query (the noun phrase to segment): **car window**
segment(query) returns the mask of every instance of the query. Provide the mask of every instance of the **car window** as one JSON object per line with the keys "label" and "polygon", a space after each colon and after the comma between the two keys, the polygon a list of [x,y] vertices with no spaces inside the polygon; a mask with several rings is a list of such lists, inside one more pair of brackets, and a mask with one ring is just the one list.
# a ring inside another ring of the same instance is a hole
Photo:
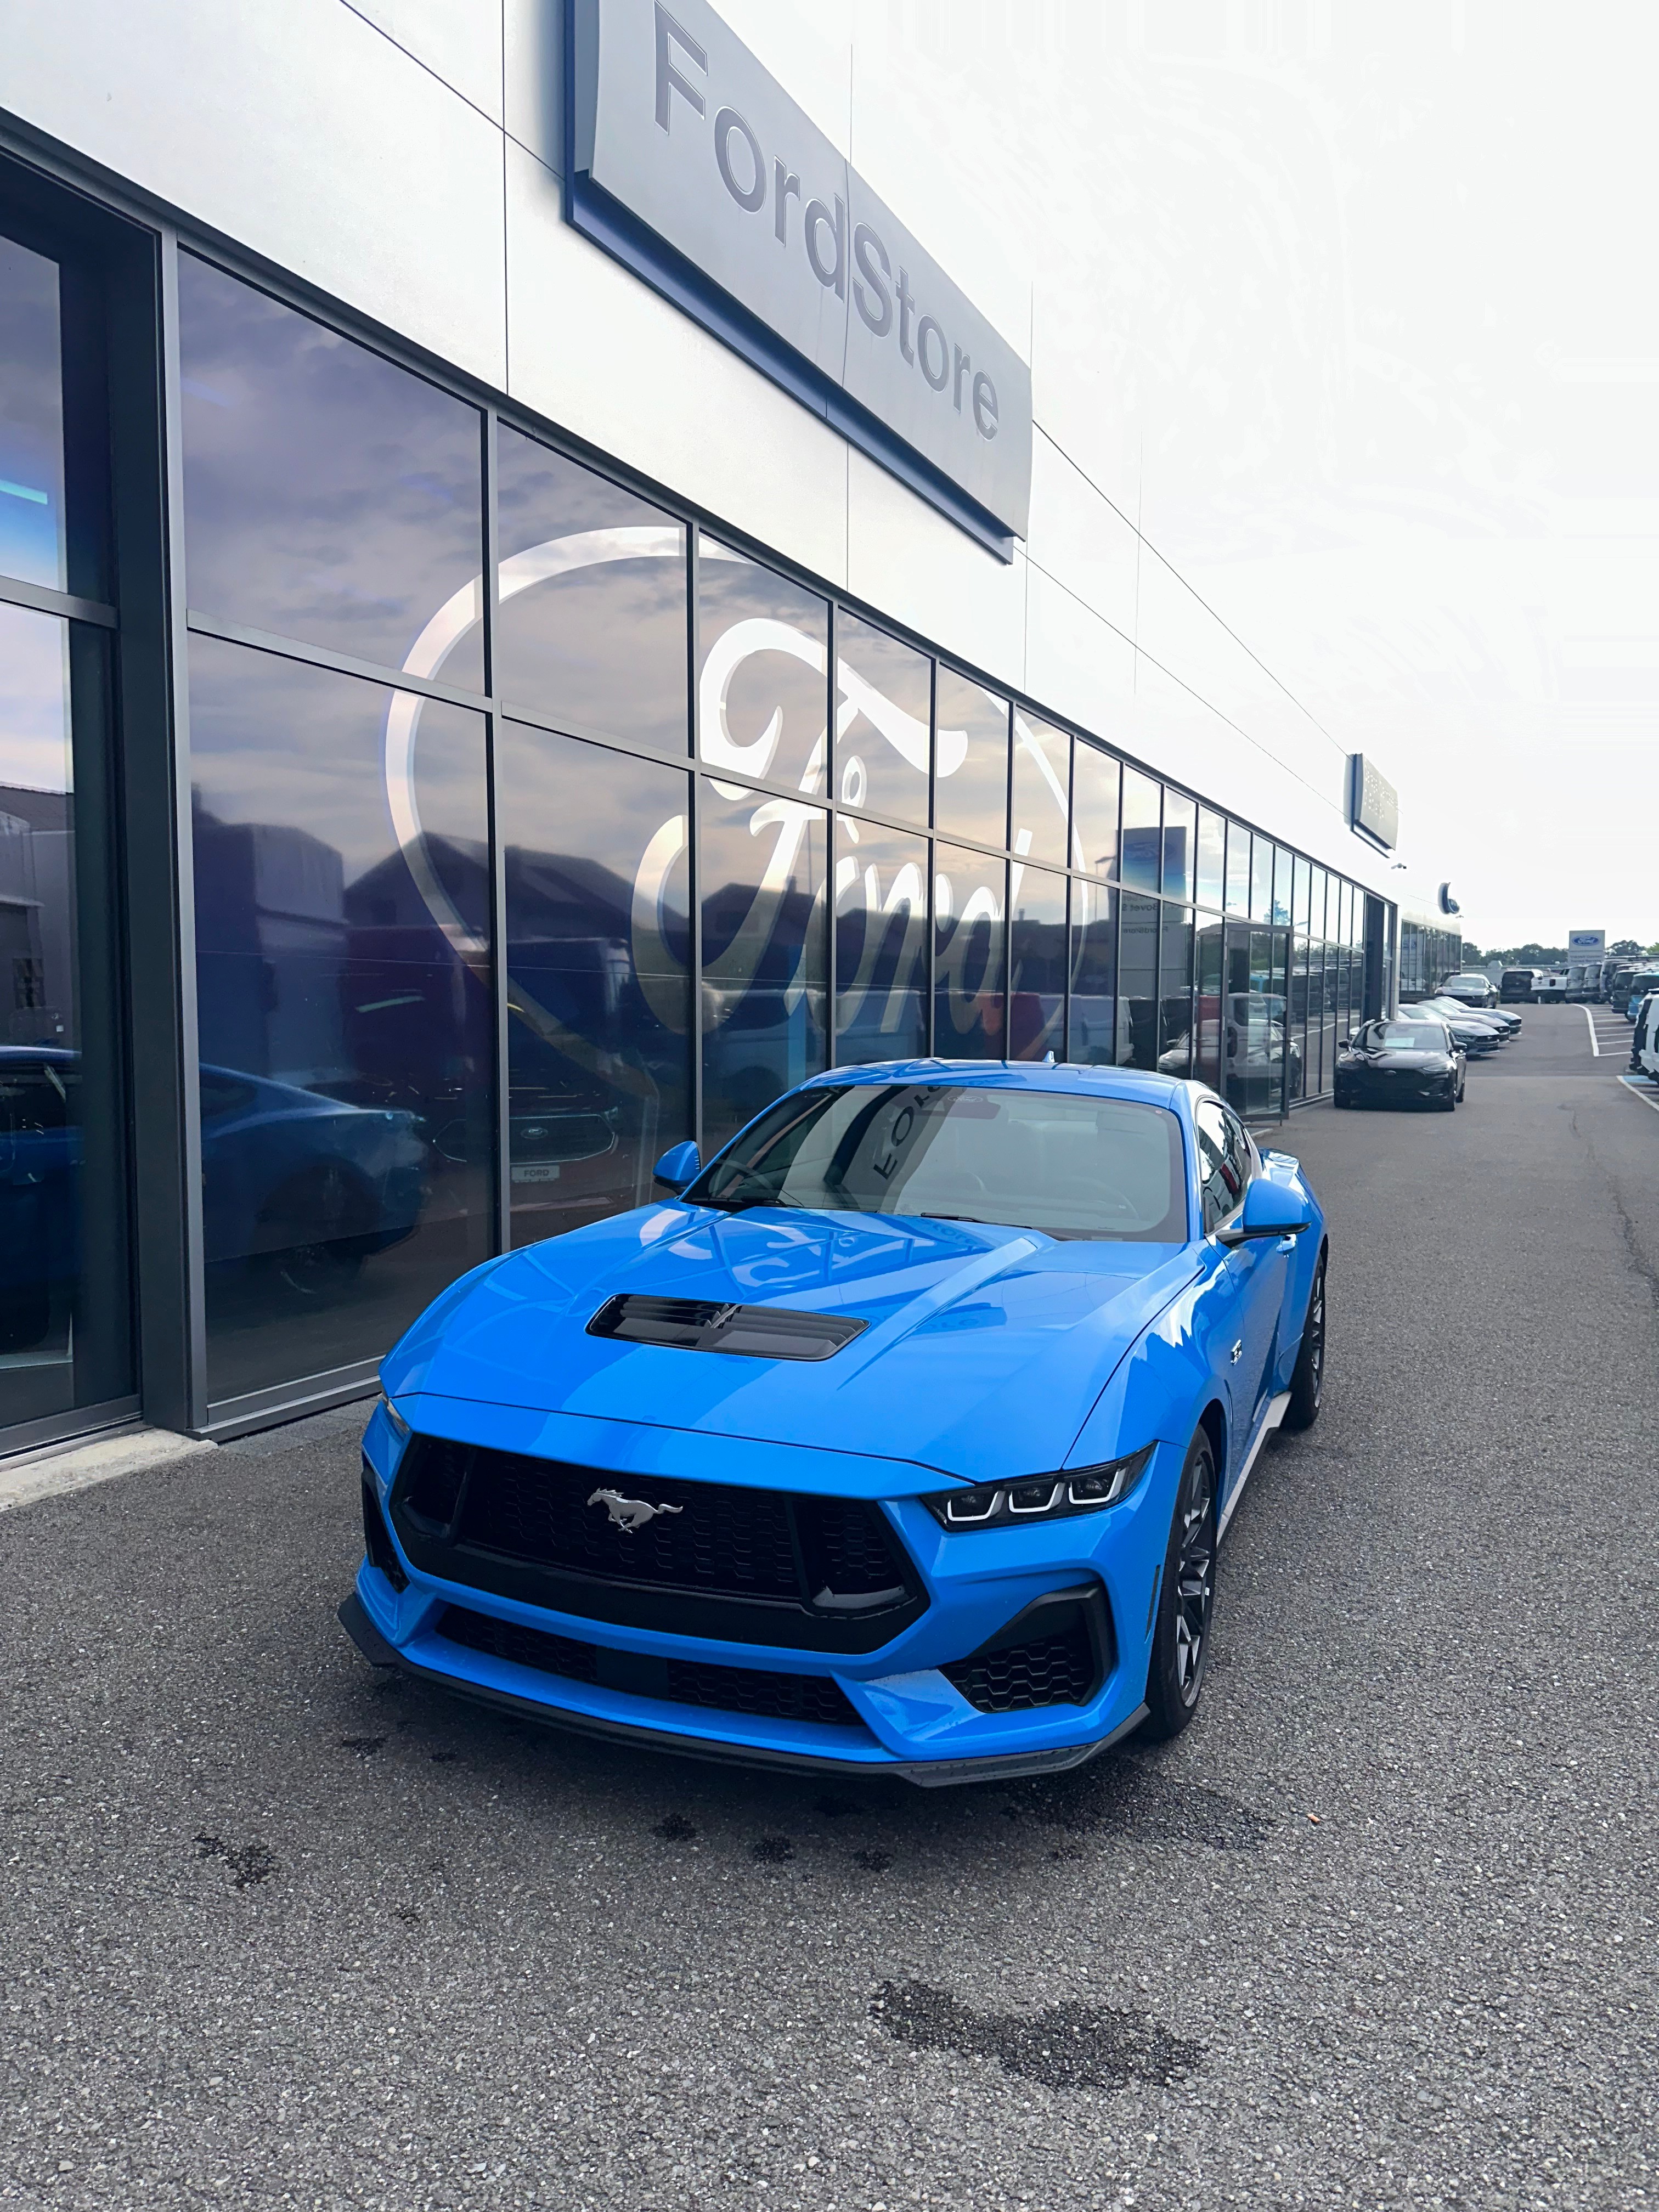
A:
{"label": "car window", "polygon": [[1226,1132],[1228,1161],[1239,1195],[1240,1204],[1252,1176],[1261,1171],[1262,1164],[1259,1152],[1243,1124],[1231,1110],[1223,1106],[1222,1115]]}
{"label": "car window", "polygon": [[1374,1042],[1382,1047],[1423,1051],[1444,1051],[1449,1036],[1443,1023],[1437,1022],[1413,1022],[1402,1019],[1378,1024],[1374,1030]]}
{"label": "car window", "polygon": [[1225,1111],[1218,1101],[1200,1100],[1195,1110],[1205,1234],[1212,1234],[1230,1218],[1243,1202],[1244,1188]]}
{"label": "car window", "polygon": [[686,1192],[690,1201],[737,1210],[757,1206],[922,1217],[1037,1229],[1057,1237],[1184,1243],[1188,1236],[1185,1154],[1180,1121],[1167,1108],[1116,1097],[957,1085],[882,1084],[817,1087],[781,1098],[744,1133]]}
{"label": "car window", "polygon": [[0,1136],[32,1135],[64,1129],[72,1120],[70,1093],[76,1077],[69,1065],[40,1060],[0,1063]]}

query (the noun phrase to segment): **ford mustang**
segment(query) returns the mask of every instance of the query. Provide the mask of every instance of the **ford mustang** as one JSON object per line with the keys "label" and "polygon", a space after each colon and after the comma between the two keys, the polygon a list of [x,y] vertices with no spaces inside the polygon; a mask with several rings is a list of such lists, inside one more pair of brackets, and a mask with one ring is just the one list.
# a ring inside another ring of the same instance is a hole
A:
{"label": "ford mustang", "polygon": [[1268,1434],[1316,1418],[1324,1374],[1327,1241],[1322,1212],[1293,1158],[1258,1147],[1232,1109],[1201,1085],[1124,1068],[930,1060],[836,1070],[775,1100],[705,1167],[687,1143],[658,1164],[664,1200],[491,1261],[449,1287],[389,1354],[363,1447],[364,1561],[340,1619],[366,1657],[529,1718],[704,1757],[946,1784],[1072,1767],[1138,1727],[1169,1737],[1191,1719],[1206,1676],[1218,1544]]}

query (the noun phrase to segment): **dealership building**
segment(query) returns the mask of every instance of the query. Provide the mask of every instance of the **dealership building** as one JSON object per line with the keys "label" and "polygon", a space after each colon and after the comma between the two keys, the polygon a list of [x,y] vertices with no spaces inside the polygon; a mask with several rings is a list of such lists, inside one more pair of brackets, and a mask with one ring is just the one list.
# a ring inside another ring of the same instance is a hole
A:
{"label": "dealership building", "polygon": [[[994,57],[893,47],[767,0],[287,0],[276,9],[173,0],[62,0],[13,14],[0,85],[0,1454],[137,1419],[221,1437],[372,1391],[377,1358],[441,1288],[491,1254],[648,1200],[659,1153],[690,1135],[708,1152],[782,1088],[833,1065],[927,1055],[1126,1064],[1204,1079],[1264,1122],[1328,1093],[1339,1038],[1457,962],[1459,936],[1402,894],[1392,793],[1210,607],[1159,540],[1146,501],[1182,434],[1138,427],[1121,306],[1086,276],[1123,200],[1089,202],[1090,103],[1067,100],[1026,131],[1032,82],[1012,73],[1005,132],[994,129]],[[1182,263],[1140,246],[1177,314]]]}

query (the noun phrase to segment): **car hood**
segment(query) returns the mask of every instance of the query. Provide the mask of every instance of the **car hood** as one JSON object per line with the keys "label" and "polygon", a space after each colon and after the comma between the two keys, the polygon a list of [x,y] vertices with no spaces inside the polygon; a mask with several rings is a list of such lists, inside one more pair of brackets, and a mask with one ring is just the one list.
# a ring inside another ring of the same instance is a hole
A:
{"label": "car hood", "polygon": [[[510,1255],[443,1296],[385,1360],[381,1376],[388,1391],[905,1460],[965,1479],[1060,1468],[1111,1371],[1139,1334],[1199,1270],[1192,1246],[1055,1240],[1038,1231],[890,1217],[757,1209],[735,1216],[677,1203],[620,1215]],[[607,1297],[623,1292],[860,1316],[868,1326],[824,1361],[758,1358],[619,1341],[586,1334],[586,1325]]]}

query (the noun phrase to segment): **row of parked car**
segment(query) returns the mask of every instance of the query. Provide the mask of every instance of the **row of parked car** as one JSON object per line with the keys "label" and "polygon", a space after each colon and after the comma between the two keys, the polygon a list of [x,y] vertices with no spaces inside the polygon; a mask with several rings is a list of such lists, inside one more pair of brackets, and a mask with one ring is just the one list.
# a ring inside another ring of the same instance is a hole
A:
{"label": "row of parked car", "polygon": [[1602,961],[1559,969],[1512,969],[1503,970],[1494,988],[1485,977],[1452,979],[1458,981],[1474,980],[1486,983],[1492,1002],[1566,1003],[1602,1003],[1620,1007],[1633,1022],[1637,1006],[1646,993],[1659,988],[1659,962],[1610,957]]}
{"label": "row of parked car", "polygon": [[1510,1007],[1474,1002],[1474,983],[1489,984],[1485,975],[1460,975],[1449,979],[1435,994],[1402,1006],[1397,1017],[1366,1023],[1340,1050],[1334,1080],[1334,1103],[1339,1109],[1369,1104],[1416,1105],[1452,1112],[1465,1100],[1468,1059],[1493,1053],[1521,1031],[1522,1018]]}

